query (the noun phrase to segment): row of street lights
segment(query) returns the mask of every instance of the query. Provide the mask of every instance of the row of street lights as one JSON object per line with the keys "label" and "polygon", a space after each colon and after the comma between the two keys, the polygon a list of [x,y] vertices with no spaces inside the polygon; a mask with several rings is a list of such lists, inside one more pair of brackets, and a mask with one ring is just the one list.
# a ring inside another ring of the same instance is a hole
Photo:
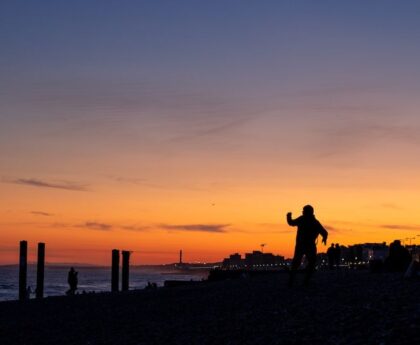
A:
{"label": "row of street lights", "polygon": [[404,246],[405,244],[406,243],[404,242],[409,241],[409,245],[411,246],[412,242],[412,240],[416,240],[416,237],[420,237],[420,235],[416,235],[415,237],[408,237],[402,240]]}

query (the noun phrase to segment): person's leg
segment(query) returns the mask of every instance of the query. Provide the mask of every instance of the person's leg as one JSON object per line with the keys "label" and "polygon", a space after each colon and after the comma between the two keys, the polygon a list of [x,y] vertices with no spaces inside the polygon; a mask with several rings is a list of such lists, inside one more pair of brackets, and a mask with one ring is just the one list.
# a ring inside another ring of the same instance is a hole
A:
{"label": "person's leg", "polygon": [[75,290],[76,290],[74,283],[72,281],[72,284],[70,286],[70,294],[73,295],[75,294]]}
{"label": "person's leg", "polygon": [[287,285],[291,286],[293,285],[296,273],[301,263],[302,258],[303,256],[303,252],[300,246],[296,245],[294,255],[291,266],[289,277],[289,284]]}
{"label": "person's leg", "polygon": [[313,247],[307,248],[305,252],[308,263],[306,269],[306,271],[304,283],[306,285],[308,284],[315,270],[316,262],[316,256],[317,252],[316,250],[316,246],[314,245]]}

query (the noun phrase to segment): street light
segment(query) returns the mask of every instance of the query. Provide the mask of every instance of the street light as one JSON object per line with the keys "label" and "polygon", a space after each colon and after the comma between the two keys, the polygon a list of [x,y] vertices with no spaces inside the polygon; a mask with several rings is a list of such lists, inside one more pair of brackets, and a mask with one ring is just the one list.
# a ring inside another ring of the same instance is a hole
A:
{"label": "street light", "polygon": [[415,240],[415,237],[409,237],[411,238],[407,238],[404,240],[409,240],[409,244],[411,247],[411,242],[414,238]]}

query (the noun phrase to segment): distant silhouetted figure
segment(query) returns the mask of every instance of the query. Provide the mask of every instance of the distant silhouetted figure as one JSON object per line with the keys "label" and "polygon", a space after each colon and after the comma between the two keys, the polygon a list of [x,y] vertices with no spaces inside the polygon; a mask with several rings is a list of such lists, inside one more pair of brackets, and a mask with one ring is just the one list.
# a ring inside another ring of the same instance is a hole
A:
{"label": "distant silhouetted figure", "polygon": [[65,293],[69,295],[74,295],[77,289],[78,281],[78,272],[75,271],[73,267],[71,267],[69,272],[68,275],[68,279],[67,279],[69,286],[69,290]]}
{"label": "distant silhouetted figure", "polygon": [[157,290],[157,284],[153,282],[151,283],[152,282],[148,282],[146,288],[145,286],[145,290]]}
{"label": "distant silhouetted figure", "polygon": [[339,243],[336,243],[334,251],[334,261],[337,268],[339,268],[341,260],[341,249]]}
{"label": "distant silhouetted figure", "polygon": [[31,297],[32,291],[31,286],[28,286],[26,292],[26,299],[30,299]]}
{"label": "distant silhouetted figure", "polygon": [[389,251],[389,256],[386,258],[385,263],[387,269],[392,272],[401,272],[406,271],[412,259],[408,249],[402,246],[400,240],[395,240],[390,244]]}
{"label": "distant silhouetted figure", "polygon": [[333,242],[329,248],[328,248],[327,252],[328,262],[328,266],[331,271],[334,267],[335,259],[335,249],[334,244]]}
{"label": "distant silhouetted figure", "polygon": [[318,235],[322,235],[322,242],[326,245],[328,233],[321,224],[315,217],[313,207],[310,205],[306,205],[303,209],[302,216],[292,220],[292,213],[287,213],[287,221],[290,226],[298,226],[295,250],[290,272],[289,286],[293,285],[296,272],[300,265],[303,255],[305,255],[308,262],[306,269],[305,281],[305,285],[308,284],[311,277],[315,269],[317,249],[316,248],[316,242]]}

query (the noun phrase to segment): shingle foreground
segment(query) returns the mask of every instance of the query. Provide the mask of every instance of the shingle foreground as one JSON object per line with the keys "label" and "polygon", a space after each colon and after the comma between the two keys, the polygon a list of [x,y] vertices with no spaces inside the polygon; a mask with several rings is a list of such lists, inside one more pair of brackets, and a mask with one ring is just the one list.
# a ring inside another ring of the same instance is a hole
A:
{"label": "shingle foreground", "polygon": [[89,344],[136,344],[233,344],[420,344],[420,281],[403,280],[400,274],[373,274],[363,271],[317,272],[310,287],[301,287],[299,278],[293,290],[286,287],[287,275],[280,274],[205,284],[200,286],[171,288],[154,291],[135,291],[124,294],[95,294],[48,298],[38,301],[0,303],[0,344],[40,344],[44,345]]}

